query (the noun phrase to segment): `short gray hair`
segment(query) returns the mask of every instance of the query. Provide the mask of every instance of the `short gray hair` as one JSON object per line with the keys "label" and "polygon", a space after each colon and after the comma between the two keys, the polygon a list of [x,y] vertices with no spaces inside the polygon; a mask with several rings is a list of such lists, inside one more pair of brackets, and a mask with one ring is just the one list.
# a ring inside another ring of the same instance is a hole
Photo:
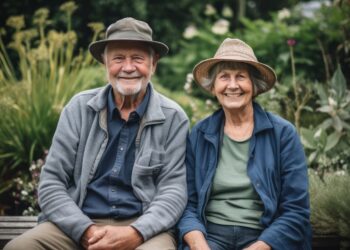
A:
{"label": "short gray hair", "polygon": [[228,61],[220,61],[212,66],[209,71],[208,73],[208,77],[203,79],[202,84],[203,87],[210,91],[213,89],[216,77],[220,72],[226,69],[236,70],[240,69],[244,69],[248,71],[250,79],[251,79],[253,86],[253,97],[255,97],[260,93],[267,91],[269,88],[268,84],[264,81],[259,71],[253,66],[247,63],[242,62]]}

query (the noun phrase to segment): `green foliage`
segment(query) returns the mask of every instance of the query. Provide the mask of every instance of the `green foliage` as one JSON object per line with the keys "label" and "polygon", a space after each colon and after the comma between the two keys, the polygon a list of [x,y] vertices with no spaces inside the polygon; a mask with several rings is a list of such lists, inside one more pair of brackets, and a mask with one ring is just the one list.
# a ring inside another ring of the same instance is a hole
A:
{"label": "green foliage", "polygon": [[323,179],[324,174],[326,170],[328,170],[331,166],[330,162],[333,154],[330,154],[330,150],[336,146],[340,140],[341,134],[336,131],[329,135],[327,135],[326,131],[321,128],[317,129],[316,131],[304,128],[301,128],[301,139],[303,144],[306,149],[311,149],[311,153],[309,154],[308,159],[310,165],[315,163],[320,174],[321,179]]}
{"label": "green foliage", "polygon": [[317,87],[319,99],[319,103],[320,107],[316,110],[328,114],[330,117],[323,122],[322,127],[327,130],[330,127],[334,128],[337,132],[341,133],[344,129],[346,130],[350,130],[350,123],[349,125],[350,117],[350,92],[347,88],[346,81],[344,76],[339,65],[333,76],[327,89],[326,87],[320,85]]}
{"label": "green foliage", "polygon": [[[175,101],[182,107],[187,114],[190,120],[191,125],[193,125],[200,120],[209,115],[213,113],[218,107],[209,99],[203,101],[202,99],[191,96],[190,93],[185,94],[180,91],[172,91],[164,87],[158,83],[158,78],[154,77],[153,79],[155,83],[154,84],[155,88],[161,93],[166,96]],[[191,85],[194,80],[190,79]]]}
{"label": "green foliage", "polygon": [[[202,22],[200,27],[198,27],[194,24],[189,25],[183,32],[183,39],[179,41],[180,51],[174,56],[170,56],[166,58],[162,59],[162,69],[159,75],[160,83],[173,90],[180,90],[184,87],[185,81],[187,75],[195,65],[197,63],[201,60],[208,58],[213,57],[218,46],[227,36],[233,36],[231,32],[229,32],[230,24],[230,17],[221,17],[212,7],[206,10],[206,17]],[[195,95],[206,96],[196,88],[194,91]]]}
{"label": "green foliage", "polygon": [[[7,24],[14,29],[12,41],[6,47],[0,38],[0,111],[1,115],[0,124],[0,173],[1,179],[10,179],[19,169],[24,168],[34,159],[40,158],[45,150],[50,146],[52,138],[60,112],[67,101],[76,93],[84,89],[102,84],[103,72],[95,67],[90,55],[83,51],[76,54],[76,47],[77,37],[75,32],[70,30],[70,23],[67,23],[67,31],[48,30],[47,26],[50,22],[48,9],[42,8],[34,14],[33,21],[34,27],[26,29],[23,16],[9,17]],[[62,10],[70,17],[75,7],[73,3],[62,4]],[[8,48],[17,53],[18,59],[15,63],[8,58]],[[0,194],[10,186],[8,182],[0,182]],[[93,37],[96,38],[101,29],[96,23],[93,27],[95,33]]]}
{"label": "green foliage", "polygon": [[311,224],[315,234],[334,234],[339,235],[348,239],[350,238],[350,197],[348,193],[350,189],[350,176],[343,171],[340,171],[326,174],[323,182],[313,171],[310,171],[309,177],[310,183],[310,187],[311,219]]}
{"label": "green foliage", "polygon": [[[342,165],[339,161],[346,161],[348,158],[347,153],[349,146],[348,142],[349,140],[349,126],[348,122],[350,117],[349,113],[350,93],[346,86],[346,82],[343,74],[339,67],[338,67],[331,80],[328,88],[321,85],[316,85],[316,89],[319,97],[318,103],[320,106],[315,110],[330,116],[324,119],[319,125],[317,123],[315,128],[308,129],[304,128],[301,129],[301,139],[306,149],[308,149],[309,155],[308,159],[310,165],[319,170],[322,179],[325,172],[333,168],[337,168]],[[335,160],[333,159],[341,157],[345,157]],[[342,140],[342,143],[338,143]]]}

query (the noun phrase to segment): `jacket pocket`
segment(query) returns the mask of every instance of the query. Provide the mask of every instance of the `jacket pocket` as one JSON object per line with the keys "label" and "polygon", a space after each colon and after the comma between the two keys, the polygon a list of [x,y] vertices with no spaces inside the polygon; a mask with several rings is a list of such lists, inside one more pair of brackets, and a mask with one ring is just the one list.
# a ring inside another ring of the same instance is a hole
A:
{"label": "jacket pocket", "polygon": [[134,165],[132,177],[132,184],[135,194],[142,202],[146,204],[150,203],[153,199],[157,190],[156,188],[157,184],[157,178],[162,169],[164,165],[164,155],[165,155],[164,151],[146,151],[136,160]]}

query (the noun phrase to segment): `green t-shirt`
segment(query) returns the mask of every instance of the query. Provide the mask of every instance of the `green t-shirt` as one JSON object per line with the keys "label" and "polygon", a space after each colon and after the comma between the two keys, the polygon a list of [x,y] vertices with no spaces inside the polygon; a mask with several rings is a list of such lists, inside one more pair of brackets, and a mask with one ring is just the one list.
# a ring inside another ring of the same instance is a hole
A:
{"label": "green t-shirt", "polygon": [[233,140],[225,134],[223,138],[223,143],[221,149],[221,153],[215,175],[213,180],[211,192],[206,210],[206,216],[207,220],[213,223],[224,225],[234,225],[252,228],[263,229],[259,221],[264,209],[263,204],[260,198],[253,187],[247,173],[247,169],[249,145],[250,140],[239,142]]}

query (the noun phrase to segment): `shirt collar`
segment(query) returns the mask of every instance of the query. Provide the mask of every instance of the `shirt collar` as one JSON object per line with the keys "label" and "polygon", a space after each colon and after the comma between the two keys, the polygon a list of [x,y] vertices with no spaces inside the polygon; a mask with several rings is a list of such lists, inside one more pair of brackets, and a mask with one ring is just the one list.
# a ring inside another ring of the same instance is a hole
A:
{"label": "shirt collar", "polygon": [[[108,120],[110,121],[113,119],[114,115],[117,115],[119,119],[120,117],[120,113],[114,101],[113,87],[112,89],[111,87],[108,94],[107,104],[108,110]],[[146,92],[144,97],[140,104],[138,106],[135,111],[139,118],[141,118],[144,114],[147,108],[151,93],[152,90],[149,83],[146,88]]]}

